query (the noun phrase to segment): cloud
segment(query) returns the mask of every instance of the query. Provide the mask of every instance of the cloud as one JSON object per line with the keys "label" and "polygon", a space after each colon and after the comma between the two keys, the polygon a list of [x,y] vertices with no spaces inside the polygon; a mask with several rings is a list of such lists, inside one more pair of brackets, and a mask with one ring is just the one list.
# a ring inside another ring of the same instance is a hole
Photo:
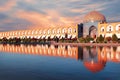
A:
{"label": "cloud", "polygon": [[16,4],[16,0],[10,0],[8,1],[4,4],[5,5],[0,6],[0,12],[3,12],[11,10]]}
{"label": "cloud", "polygon": [[60,14],[57,12],[53,10],[48,10],[47,9],[46,14],[42,14],[35,12],[20,11],[19,11],[16,13],[14,14],[17,15],[18,18],[21,19],[26,20],[32,23],[34,26],[29,27],[31,28],[46,27],[50,27],[65,26],[70,26],[74,25],[74,19],[67,17],[62,17],[61,14]]}
{"label": "cloud", "polygon": [[113,21],[117,19],[118,20],[119,20],[119,16],[120,10],[118,6],[120,2],[119,0],[68,0],[70,1],[64,0],[0,0],[0,22],[1,20],[0,26],[0,30],[5,30],[3,31],[7,30],[24,29],[28,29],[42,27],[48,27],[69,26],[73,26],[79,24],[77,23],[81,23],[84,16],[86,14],[91,11],[95,9],[95,10],[100,12],[106,16],[107,18],[108,19]]}

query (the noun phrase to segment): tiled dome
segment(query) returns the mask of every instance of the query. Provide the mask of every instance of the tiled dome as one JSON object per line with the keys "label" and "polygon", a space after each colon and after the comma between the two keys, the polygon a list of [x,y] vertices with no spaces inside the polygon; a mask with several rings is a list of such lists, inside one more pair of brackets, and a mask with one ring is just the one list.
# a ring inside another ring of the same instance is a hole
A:
{"label": "tiled dome", "polygon": [[86,16],[85,14],[83,21],[86,22],[94,22],[96,21],[101,22],[105,22],[106,20],[105,16],[97,11],[93,11],[89,12]]}

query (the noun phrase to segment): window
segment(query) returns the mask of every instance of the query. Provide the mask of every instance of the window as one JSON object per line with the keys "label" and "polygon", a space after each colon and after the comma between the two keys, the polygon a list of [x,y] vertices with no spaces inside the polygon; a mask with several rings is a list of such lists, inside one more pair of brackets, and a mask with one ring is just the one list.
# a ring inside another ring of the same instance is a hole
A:
{"label": "window", "polygon": [[113,27],[114,26],[110,25],[108,26],[107,27],[107,32],[109,32],[113,31]]}
{"label": "window", "polygon": [[[32,32],[30,31],[27,33],[30,34]],[[19,32],[19,34],[20,34],[20,33]]]}
{"label": "window", "polygon": [[68,30],[68,33],[72,33],[72,29],[70,27]]}
{"label": "window", "polygon": [[32,31],[32,34],[34,34],[34,31]]}
{"label": "window", "polygon": [[101,32],[104,32],[104,27],[101,27]]}
{"label": "window", "polygon": [[63,30],[62,28],[62,33],[66,33],[66,28],[64,28]]}
{"label": "window", "polygon": [[39,33],[40,34],[43,32],[40,30]]}
{"label": "window", "polygon": [[111,25],[109,28],[109,31],[111,31]]}
{"label": "window", "polygon": [[35,34],[38,34],[38,31],[36,30]]}
{"label": "window", "polygon": [[44,30],[43,34],[46,34],[46,30]]}
{"label": "window", "polygon": [[120,25],[119,27],[119,32],[120,30]]}
{"label": "window", "polygon": [[58,29],[57,31],[58,35],[60,33],[60,29]]}
{"label": "window", "polygon": [[55,33],[55,29],[51,31],[53,32],[52,33],[54,34]]}
{"label": "window", "polygon": [[76,32],[76,27],[74,30],[75,34]]}
{"label": "window", "polygon": [[116,31],[120,31],[120,25],[119,23],[116,27]]}
{"label": "window", "polygon": [[27,31],[25,31],[25,35],[27,35]]}
{"label": "window", "polygon": [[50,34],[50,30],[48,30],[48,34]]}
{"label": "window", "polygon": [[102,32],[104,32],[104,29],[102,29]]}

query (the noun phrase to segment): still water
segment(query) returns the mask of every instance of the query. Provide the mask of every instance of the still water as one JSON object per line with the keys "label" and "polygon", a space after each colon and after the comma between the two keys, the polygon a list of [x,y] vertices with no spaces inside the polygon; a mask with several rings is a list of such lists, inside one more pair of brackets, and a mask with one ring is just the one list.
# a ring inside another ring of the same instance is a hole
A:
{"label": "still water", "polygon": [[0,80],[120,80],[120,46],[114,47],[100,47],[92,46],[88,47],[72,46],[64,46],[44,45],[0,45]]}

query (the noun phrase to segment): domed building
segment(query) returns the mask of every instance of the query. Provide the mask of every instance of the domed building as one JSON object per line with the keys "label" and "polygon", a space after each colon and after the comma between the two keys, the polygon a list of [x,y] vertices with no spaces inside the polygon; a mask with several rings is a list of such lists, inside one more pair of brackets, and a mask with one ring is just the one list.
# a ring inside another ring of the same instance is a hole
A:
{"label": "domed building", "polygon": [[83,34],[84,37],[89,36],[93,38],[96,38],[98,34],[98,23],[102,23],[106,22],[106,19],[104,15],[97,11],[92,11],[90,12],[84,16],[83,21],[84,25],[83,30],[84,33]]}
{"label": "domed building", "polygon": [[45,40],[49,39],[54,40],[54,38],[65,39],[72,39],[76,40],[77,38],[89,36],[95,39],[99,36],[102,35],[104,37],[112,37],[113,34],[116,34],[117,37],[120,38],[120,22],[112,22],[110,23],[106,22],[106,19],[104,15],[99,12],[94,10],[95,11],[92,11],[85,15],[83,19],[83,23],[77,24],[79,25],[71,26],[64,26],[60,27],[62,26],[50,27],[44,28],[42,27],[38,29],[24,30],[8,31],[4,32],[0,32],[0,39],[7,38],[7,39],[14,38],[29,38],[44,39],[42,40],[47,39]]}
{"label": "domed building", "polygon": [[107,22],[105,16],[99,12],[94,10],[95,11],[92,11],[85,15],[83,19],[83,37],[89,36],[95,39],[97,37],[101,35],[104,37],[112,37],[113,34],[116,34],[117,37],[120,38],[120,22]]}

